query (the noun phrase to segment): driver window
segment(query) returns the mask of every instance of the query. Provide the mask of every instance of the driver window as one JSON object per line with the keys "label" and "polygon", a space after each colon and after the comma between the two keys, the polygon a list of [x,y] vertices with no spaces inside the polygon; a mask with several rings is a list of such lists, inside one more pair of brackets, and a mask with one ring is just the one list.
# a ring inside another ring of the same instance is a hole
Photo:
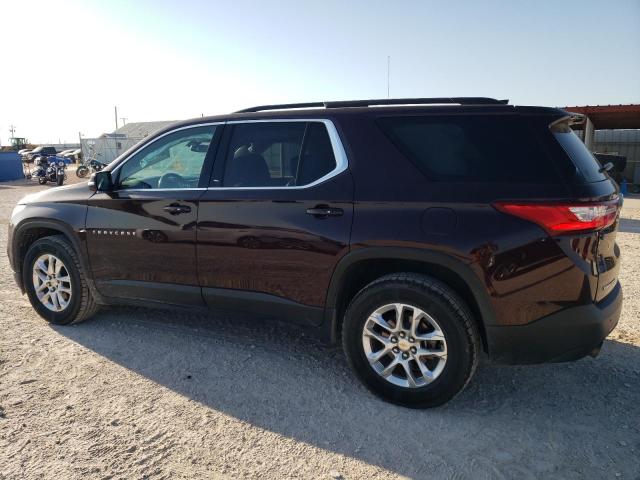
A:
{"label": "driver window", "polygon": [[119,171],[117,184],[119,189],[180,189],[197,187],[208,148],[213,138],[216,126],[202,126],[176,131],[165,136],[147,146],[126,161]]}

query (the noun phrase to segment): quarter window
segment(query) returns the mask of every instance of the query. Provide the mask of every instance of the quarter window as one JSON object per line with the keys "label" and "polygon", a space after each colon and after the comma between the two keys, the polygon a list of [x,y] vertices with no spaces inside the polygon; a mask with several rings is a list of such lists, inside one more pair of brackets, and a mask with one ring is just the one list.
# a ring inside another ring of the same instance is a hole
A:
{"label": "quarter window", "polygon": [[547,183],[558,181],[554,166],[547,155],[533,138],[526,125],[516,117],[479,115],[477,116],[389,117],[380,119],[379,124],[400,151],[414,163],[429,178],[435,180],[462,182],[498,182]]}
{"label": "quarter window", "polygon": [[223,187],[287,187],[308,185],[320,179],[336,168],[336,162],[329,136],[324,124],[319,122],[254,122],[256,123],[235,124],[227,153],[223,181]]}
{"label": "quarter window", "polygon": [[551,130],[555,138],[560,144],[570,158],[577,167],[586,182],[598,182],[606,179],[607,177],[598,161],[581,140],[577,136],[566,122],[563,122],[552,126]]}
{"label": "quarter window", "polygon": [[175,189],[194,188],[198,186],[206,155],[214,135],[216,126],[201,126],[176,131],[169,134],[148,145],[134,155],[120,168],[117,183],[119,189]]}

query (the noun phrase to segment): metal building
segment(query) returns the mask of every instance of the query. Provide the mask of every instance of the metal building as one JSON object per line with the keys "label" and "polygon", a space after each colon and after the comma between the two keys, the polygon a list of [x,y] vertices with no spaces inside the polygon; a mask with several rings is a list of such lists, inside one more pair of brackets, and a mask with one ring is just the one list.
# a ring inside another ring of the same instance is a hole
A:
{"label": "metal building", "polygon": [[105,163],[109,163],[135,144],[157,131],[174,122],[175,121],[155,121],[153,122],[135,122],[127,124],[110,133],[106,133],[96,138],[81,138],[81,145],[83,158],[95,158],[99,161]]}
{"label": "metal building", "polygon": [[633,186],[632,190],[637,190],[640,186],[640,105],[635,104],[627,105],[612,105],[564,107],[566,111],[584,114],[587,118],[586,122],[580,126],[577,132],[591,151],[598,153],[606,153],[624,156],[627,160],[627,166],[623,173],[624,178]]}

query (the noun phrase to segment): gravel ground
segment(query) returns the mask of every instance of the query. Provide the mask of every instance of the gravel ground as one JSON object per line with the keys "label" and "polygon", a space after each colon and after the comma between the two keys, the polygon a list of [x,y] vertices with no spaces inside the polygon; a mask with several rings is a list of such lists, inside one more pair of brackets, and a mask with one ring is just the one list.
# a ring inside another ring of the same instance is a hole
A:
{"label": "gravel ground", "polygon": [[[520,367],[484,365],[464,393],[444,407],[427,411],[414,411],[384,403],[371,396],[350,373],[340,349],[323,346],[283,327],[225,315],[110,307],[86,323],[71,327],[51,327],[39,318],[15,286],[4,254],[0,261],[0,478],[190,479],[195,478],[475,478],[640,479],[640,201],[628,199],[618,239],[624,256],[621,278],[625,294],[623,317],[597,359],[587,358],[574,363]],[[7,218],[19,197],[44,187],[24,181],[0,184],[0,246],[5,252]]]}

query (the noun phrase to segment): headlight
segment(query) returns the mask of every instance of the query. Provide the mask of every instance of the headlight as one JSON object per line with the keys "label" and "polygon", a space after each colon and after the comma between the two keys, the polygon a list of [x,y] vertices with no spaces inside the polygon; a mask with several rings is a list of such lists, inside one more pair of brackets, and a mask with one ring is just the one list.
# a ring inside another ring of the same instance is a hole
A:
{"label": "headlight", "polygon": [[59,161],[58,164],[58,166],[62,167],[66,164],[62,161]]}

